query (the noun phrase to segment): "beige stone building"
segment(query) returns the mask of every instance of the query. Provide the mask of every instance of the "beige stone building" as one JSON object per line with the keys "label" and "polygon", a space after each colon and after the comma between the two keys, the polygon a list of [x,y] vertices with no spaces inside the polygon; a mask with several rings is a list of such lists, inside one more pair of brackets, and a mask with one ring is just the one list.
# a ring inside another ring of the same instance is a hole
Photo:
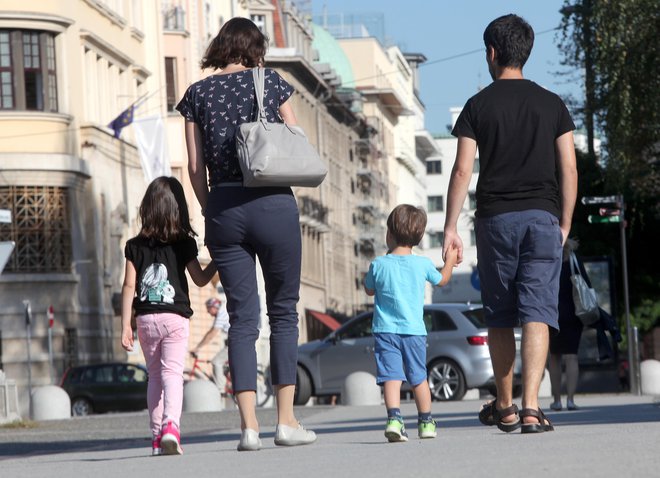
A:
{"label": "beige stone building", "polygon": [[[134,111],[136,115],[165,112],[165,91],[160,92],[164,74],[161,9],[158,0],[54,0],[47,2],[6,1],[0,7],[0,209],[11,210],[12,223],[0,225],[0,240],[13,240],[17,245],[0,279],[0,368],[19,385],[20,403],[26,404],[28,368],[24,301],[29,301],[32,314],[31,368],[32,387],[58,381],[63,369],[72,364],[127,359],[119,344],[119,299],[124,266],[123,251],[124,242],[137,231],[136,212],[147,183],[131,129],[125,127],[118,139],[107,125],[138,98],[148,94],[150,98]],[[46,309],[51,306],[54,310],[53,345],[54,370],[49,370]]]}
{"label": "beige stone building", "polygon": [[[15,241],[16,247],[0,278],[0,368],[18,383],[22,403],[27,404],[26,300],[31,308],[31,365],[32,387],[57,381],[67,365],[115,360],[143,361],[139,350],[129,356],[119,347],[119,305],[124,264],[123,250],[126,240],[138,232],[137,209],[147,184],[132,127],[125,127],[117,139],[107,124],[140,98],[133,120],[152,115],[164,117],[171,170],[184,184],[203,263],[210,260],[203,244],[203,219],[188,180],[183,120],[174,108],[188,86],[210,72],[200,72],[198,64],[208,44],[225,21],[235,15],[249,17],[271,38],[266,64],[277,69],[294,87],[293,106],[299,122],[330,167],[328,177],[319,189],[297,188],[304,250],[300,307],[300,342],[323,335],[334,325],[330,316],[350,316],[369,305],[361,283],[373,255],[384,252],[384,218],[402,190],[417,194],[415,120],[415,99],[413,86],[414,70],[398,49],[388,50],[373,41],[357,40],[348,50],[284,0],[52,0],[48,2],[3,1],[0,7],[0,209],[11,210],[11,223],[0,223],[0,241]],[[200,289],[190,285],[194,314],[190,343],[195,345],[211,324],[202,302],[221,292],[216,283]],[[259,348],[262,365],[267,366],[269,332],[262,293],[262,335]],[[54,307],[53,371],[49,368],[47,307]],[[382,74],[394,65],[399,71],[397,81]],[[409,177],[399,178],[403,167]],[[377,81],[354,81],[371,77]]]}

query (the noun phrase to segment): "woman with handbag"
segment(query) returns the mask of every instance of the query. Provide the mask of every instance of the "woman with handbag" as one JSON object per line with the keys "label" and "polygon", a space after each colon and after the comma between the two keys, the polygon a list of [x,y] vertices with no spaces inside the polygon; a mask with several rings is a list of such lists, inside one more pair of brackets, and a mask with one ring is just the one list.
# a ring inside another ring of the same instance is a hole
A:
{"label": "woman with handbag", "polygon": [[[565,364],[566,376],[567,410],[575,410],[579,407],[575,406],[574,397],[578,382],[579,375],[578,356],[578,349],[584,324],[576,314],[573,296],[573,286],[571,280],[572,275],[570,262],[571,256],[578,247],[578,242],[570,237],[564,245],[562,266],[560,276],[559,301],[559,333],[550,336],[550,342],[548,366],[551,384],[551,392],[555,401],[549,407],[556,412],[562,410],[561,394],[562,376],[562,357]],[[589,281],[582,263],[578,258],[578,265],[580,273],[589,285]]]}
{"label": "woman with handbag", "polygon": [[[205,217],[205,242],[222,278],[231,325],[228,336],[228,350],[230,370],[241,419],[241,434],[238,451],[260,450],[259,427],[255,412],[257,367],[255,344],[259,334],[260,312],[256,272],[257,256],[263,271],[270,328],[270,367],[277,400],[278,423],[275,435],[275,445],[291,446],[307,444],[316,441],[315,433],[302,427],[295,417],[293,409],[297,363],[298,317],[296,307],[299,297],[301,258],[301,237],[297,204],[290,187],[245,187],[236,151],[236,135],[241,124],[253,121],[258,115],[252,69],[263,65],[268,40],[252,21],[238,17],[227,21],[209,46],[201,63],[202,69],[213,68],[216,72],[190,86],[176,109],[184,116],[190,180]],[[289,101],[294,89],[273,69],[265,69],[263,105],[267,122],[295,125],[296,119]]]}

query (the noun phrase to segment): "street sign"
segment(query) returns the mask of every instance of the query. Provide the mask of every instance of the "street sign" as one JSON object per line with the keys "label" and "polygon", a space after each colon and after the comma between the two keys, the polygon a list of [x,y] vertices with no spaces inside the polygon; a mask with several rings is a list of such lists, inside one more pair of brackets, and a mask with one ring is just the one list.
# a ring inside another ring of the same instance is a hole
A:
{"label": "street sign", "polygon": [[621,209],[612,208],[608,208],[602,207],[604,208],[599,208],[599,215],[602,216],[617,216],[621,215]]}
{"label": "street sign", "polygon": [[15,246],[14,241],[0,241],[0,273],[2,272]]}
{"label": "street sign", "polygon": [[591,224],[615,223],[620,223],[622,218],[618,215],[608,216],[592,215],[588,215],[588,222]]}
{"label": "street sign", "polygon": [[12,222],[11,217],[11,210],[7,209],[0,209],[0,223],[10,223]]}
{"label": "street sign", "polygon": [[618,196],[586,196],[581,199],[582,204],[586,205],[595,204],[599,204],[618,203],[619,199]]}
{"label": "street sign", "polygon": [[48,307],[47,311],[48,327],[52,329],[54,324],[54,309],[52,305]]}

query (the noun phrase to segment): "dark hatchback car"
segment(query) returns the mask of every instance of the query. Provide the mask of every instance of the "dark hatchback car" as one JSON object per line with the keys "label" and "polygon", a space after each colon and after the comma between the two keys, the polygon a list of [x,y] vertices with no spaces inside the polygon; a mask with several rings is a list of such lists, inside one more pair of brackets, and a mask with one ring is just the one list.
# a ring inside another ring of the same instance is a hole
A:
{"label": "dark hatchback car", "polygon": [[86,365],[69,368],[64,374],[60,385],[68,394],[71,400],[72,415],[79,416],[112,411],[128,411],[141,410],[147,408],[147,389],[148,377],[146,368],[140,365],[125,363],[102,363],[104,364]]}
{"label": "dark hatchback car", "polygon": [[[494,379],[488,346],[487,331],[482,307],[466,304],[429,304],[424,306],[424,320],[427,330],[427,373],[433,399],[441,401],[462,399],[468,389],[476,388],[495,393]],[[304,404],[312,396],[339,395],[346,377],[355,371],[365,371],[375,376],[374,338],[371,330],[373,311],[362,313],[351,319],[324,339],[303,344],[298,347],[298,365],[295,404]],[[514,395],[520,394],[520,330],[516,328],[515,333],[517,358],[514,373]]]}

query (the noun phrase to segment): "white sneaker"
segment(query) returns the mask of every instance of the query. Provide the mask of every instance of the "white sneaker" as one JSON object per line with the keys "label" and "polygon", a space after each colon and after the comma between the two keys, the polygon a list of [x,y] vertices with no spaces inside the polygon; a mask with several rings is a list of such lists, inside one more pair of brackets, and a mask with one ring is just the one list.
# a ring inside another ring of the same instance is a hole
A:
{"label": "white sneaker", "polygon": [[262,447],[262,443],[259,437],[259,433],[252,429],[244,429],[242,431],[240,440],[236,450],[241,451],[258,451]]}
{"label": "white sneaker", "polygon": [[274,443],[279,446],[294,446],[310,444],[316,441],[317,437],[314,431],[305,429],[301,424],[296,428],[287,426],[287,425],[278,424],[276,428]]}

